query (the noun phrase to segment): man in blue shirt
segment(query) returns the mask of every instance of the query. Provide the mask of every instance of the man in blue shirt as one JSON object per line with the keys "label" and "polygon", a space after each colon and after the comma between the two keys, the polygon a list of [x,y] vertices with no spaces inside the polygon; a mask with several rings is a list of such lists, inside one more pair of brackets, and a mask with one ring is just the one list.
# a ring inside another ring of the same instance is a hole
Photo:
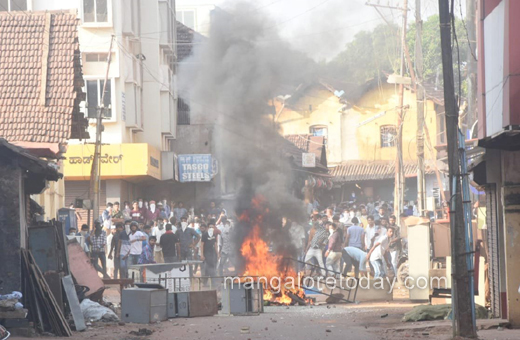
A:
{"label": "man in blue shirt", "polygon": [[354,266],[355,274],[356,279],[361,271],[362,276],[366,276],[367,268],[366,264],[367,258],[367,253],[364,251],[356,247],[345,247],[342,252],[342,256],[346,266],[344,268],[343,275],[346,276],[348,272],[350,272],[352,266]]}
{"label": "man in blue shirt", "polygon": [[345,247],[355,247],[364,250],[365,248],[365,232],[363,227],[359,226],[359,221],[357,217],[353,217],[351,221],[353,225],[348,228],[347,231],[344,244]]}
{"label": "man in blue shirt", "polygon": [[187,209],[185,207],[184,209],[183,202],[181,201],[179,201],[176,208],[174,210],[174,215],[177,221],[180,221],[183,217],[187,217],[188,215]]}
{"label": "man in blue shirt", "polygon": [[144,246],[140,257],[138,261],[138,264],[151,264],[156,263],[154,259],[154,247],[156,243],[156,237],[154,236],[150,236],[149,238],[148,245]]}

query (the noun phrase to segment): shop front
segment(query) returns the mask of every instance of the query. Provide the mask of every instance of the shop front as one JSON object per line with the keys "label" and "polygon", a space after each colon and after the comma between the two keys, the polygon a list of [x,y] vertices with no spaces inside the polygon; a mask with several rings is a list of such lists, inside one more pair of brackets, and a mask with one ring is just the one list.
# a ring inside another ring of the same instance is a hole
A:
{"label": "shop front", "polygon": [[[119,202],[130,201],[142,196],[148,186],[152,186],[161,182],[162,164],[160,151],[146,143],[125,144],[117,144],[105,145],[101,146],[100,167],[101,190],[100,211],[104,210],[107,202]],[[83,144],[81,145],[70,145],[65,156],[64,167],[66,206],[70,205],[77,199],[89,200],[91,170],[94,156],[94,144]],[[87,210],[77,209],[81,217],[79,224],[87,223]],[[173,166],[172,163],[165,166]]]}

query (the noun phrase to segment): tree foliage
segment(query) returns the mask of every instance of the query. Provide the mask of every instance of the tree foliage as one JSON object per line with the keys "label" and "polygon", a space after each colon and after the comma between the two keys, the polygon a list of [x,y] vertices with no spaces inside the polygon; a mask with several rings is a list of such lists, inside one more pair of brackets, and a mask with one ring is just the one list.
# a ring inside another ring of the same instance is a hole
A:
{"label": "tree foliage", "polygon": [[349,83],[362,84],[368,80],[377,77],[383,72],[391,73],[398,70],[399,66],[399,39],[397,26],[391,27],[385,24],[377,26],[373,31],[362,31],[357,33],[352,41],[347,44],[344,50],[327,64],[327,70],[328,76],[338,79],[339,78]]}
{"label": "tree foliage", "polygon": [[[424,74],[423,76],[426,81],[434,82],[437,77],[442,83],[442,62],[440,36],[439,15],[433,15],[423,22],[422,48],[423,52]],[[461,65],[461,73],[465,73],[464,72],[468,50],[468,44],[467,35],[462,20],[456,20],[455,24],[458,43],[458,49],[454,40],[453,43],[453,55],[455,78],[457,83],[458,60],[459,56]],[[415,60],[416,24],[414,21],[409,27],[407,34],[407,42],[412,60]],[[457,50],[459,55],[457,55]]]}
{"label": "tree foliage", "polygon": [[[360,85],[371,79],[379,77],[384,73],[398,73],[400,64],[400,31],[398,25],[381,24],[371,31],[362,31],[355,35],[354,39],[346,45],[345,49],[326,65],[326,72],[328,77],[346,82]],[[422,38],[423,48],[424,80],[431,82],[439,81],[440,86],[442,83],[442,65],[439,20],[438,15],[431,15],[423,24],[423,34]],[[468,51],[467,35],[462,20],[456,20],[456,29],[458,41],[461,66],[461,75],[464,80],[464,68]],[[415,63],[416,23],[414,22],[409,25],[407,33],[407,43],[413,66]],[[458,83],[458,75],[457,46],[453,41],[455,82]],[[410,77],[410,70],[406,69],[405,73]]]}

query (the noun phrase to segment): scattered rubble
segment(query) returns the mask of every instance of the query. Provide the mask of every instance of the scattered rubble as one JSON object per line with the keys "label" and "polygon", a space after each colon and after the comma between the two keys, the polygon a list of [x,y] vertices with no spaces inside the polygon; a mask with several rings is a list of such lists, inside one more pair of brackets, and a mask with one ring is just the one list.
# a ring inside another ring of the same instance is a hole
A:
{"label": "scattered rubble", "polygon": [[139,330],[137,331],[131,331],[128,333],[134,335],[139,336],[148,336],[153,334],[153,331],[146,328],[139,328]]}

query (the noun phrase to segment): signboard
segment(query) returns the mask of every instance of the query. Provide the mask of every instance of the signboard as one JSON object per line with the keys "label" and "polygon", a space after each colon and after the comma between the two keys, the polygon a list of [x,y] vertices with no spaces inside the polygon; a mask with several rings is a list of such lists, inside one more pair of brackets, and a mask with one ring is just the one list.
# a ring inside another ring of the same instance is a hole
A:
{"label": "signboard", "polygon": [[191,281],[192,273],[191,266],[187,263],[176,262],[176,263],[151,264],[137,265],[133,265],[129,267],[129,275],[134,278],[137,282],[155,284],[159,283],[169,290],[169,292],[182,292],[191,291]]}
{"label": "signboard", "polygon": [[186,155],[179,155],[177,160],[178,164],[178,168],[179,180],[181,183],[190,182],[207,182],[211,181],[214,170],[213,169],[213,165],[212,158],[211,154],[188,154]]}
{"label": "signboard", "polygon": [[316,157],[314,153],[302,153],[302,167],[305,167],[312,168],[316,167]]}
{"label": "signboard", "polygon": [[[110,179],[133,178],[141,176],[148,176],[161,180],[161,152],[157,149],[146,143],[124,143],[122,144],[109,144],[101,146],[100,167],[101,180]],[[66,159],[64,162],[64,174],[66,180],[89,180],[94,156],[95,144],[81,144],[79,145],[69,145],[65,155]]]}

